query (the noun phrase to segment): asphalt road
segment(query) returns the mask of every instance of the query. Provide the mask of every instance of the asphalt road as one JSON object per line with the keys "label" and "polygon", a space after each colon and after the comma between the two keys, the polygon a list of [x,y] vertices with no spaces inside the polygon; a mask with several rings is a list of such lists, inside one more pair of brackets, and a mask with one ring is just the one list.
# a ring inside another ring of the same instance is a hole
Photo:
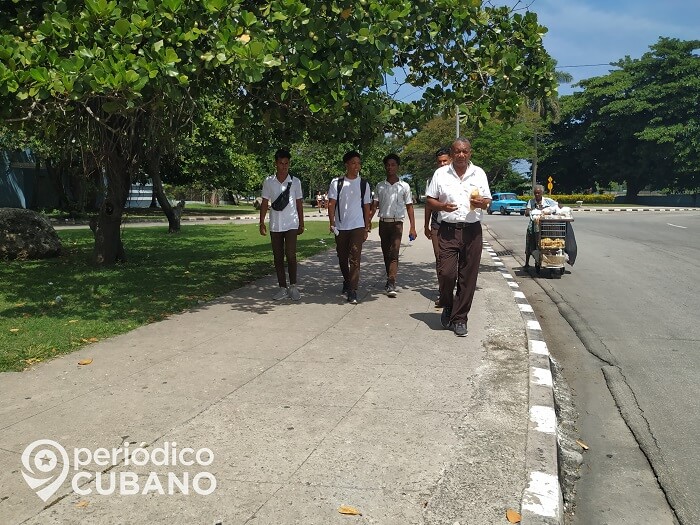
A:
{"label": "asphalt road", "polygon": [[[521,272],[521,277],[542,285],[585,347],[595,357],[604,378],[600,388],[608,388],[619,411],[649,463],[657,482],[681,524],[696,523],[700,518],[700,383],[697,378],[700,367],[700,279],[700,210],[696,212],[636,212],[578,213],[574,224],[579,249],[576,264],[560,279],[554,280]],[[528,220],[521,217],[492,215],[485,222],[503,248],[513,250],[515,267],[523,262],[524,231]],[[590,415],[599,408],[592,405],[601,392],[592,392],[588,395],[579,395],[576,401],[579,412]],[[580,355],[572,355],[569,348],[549,348],[555,357],[560,356],[564,368],[579,366]],[[632,497],[637,489],[632,485],[616,487],[622,496],[626,490]],[[587,475],[615,478],[616,472],[584,473],[582,479]],[[624,440],[608,430],[608,438]],[[606,429],[598,429],[598,435],[605,434]],[[588,510],[580,505],[579,510],[584,513]]]}

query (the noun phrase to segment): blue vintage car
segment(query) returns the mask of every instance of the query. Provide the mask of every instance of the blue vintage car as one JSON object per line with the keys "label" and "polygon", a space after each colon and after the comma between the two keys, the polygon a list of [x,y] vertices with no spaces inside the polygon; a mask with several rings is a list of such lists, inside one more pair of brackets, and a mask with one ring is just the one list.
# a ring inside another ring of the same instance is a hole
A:
{"label": "blue vintage car", "polygon": [[510,215],[511,212],[516,212],[525,215],[526,202],[518,199],[515,193],[494,193],[492,196],[492,200],[487,209],[487,213],[491,215],[494,211],[498,211],[502,215]]}

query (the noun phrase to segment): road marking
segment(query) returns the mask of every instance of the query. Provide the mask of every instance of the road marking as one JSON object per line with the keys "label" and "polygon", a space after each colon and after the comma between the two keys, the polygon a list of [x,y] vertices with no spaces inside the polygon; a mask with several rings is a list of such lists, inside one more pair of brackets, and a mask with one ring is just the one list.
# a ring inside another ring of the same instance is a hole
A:
{"label": "road marking", "polygon": [[667,223],[669,226],[683,229],[687,229],[687,227],[673,224],[671,223]]}

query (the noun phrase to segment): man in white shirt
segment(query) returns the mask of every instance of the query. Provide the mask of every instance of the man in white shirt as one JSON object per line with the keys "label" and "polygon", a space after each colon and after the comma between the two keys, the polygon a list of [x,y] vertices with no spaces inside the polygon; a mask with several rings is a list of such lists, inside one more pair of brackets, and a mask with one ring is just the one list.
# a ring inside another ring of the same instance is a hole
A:
{"label": "man in white shirt", "polygon": [[[303,195],[300,180],[290,175],[289,170],[291,156],[288,150],[280,149],[275,154],[276,174],[266,178],[263,184],[259,224],[260,234],[264,236],[267,232],[265,220],[268,209],[270,210],[270,234],[275,268],[280,289],[273,297],[274,301],[289,298],[295,301],[300,300],[300,293],[297,287],[297,267],[296,250],[297,236],[304,232]],[[284,262],[286,254],[290,286],[287,288]],[[271,207],[279,197],[283,209],[277,210]]]}
{"label": "man in white shirt", "polygon": [[407,214],[410,222],[409,239],[414,240],[416,236],[414,213],[411,189],[409,185],[399,179],[398,174],[400,159],[398,155],[391,153],[382,160],[387,175],[386,180],[379,183],[376,188],[374,198],[371,206],[370,223],[378,209],[379,213],[379,233],[387,278],[385,289],[386,294],[390,297],[396,297],[396,279],[398,268],[398,261],[403,229],[404,220]]}
{"label": "man in white shirt", "polygon": [[[462,337],[467,335],[467,320],[475,291],[482,248],[482,234],[481,221],[483,213],[492,199],[485,171],[471,163],[471,143],[465,138],[457,138],[451,146],[451,163],[436,170],[426,192],[427,202],[432,209],[440,212],[440,226],[438,231],[439,245],[439,268],[440,300],[443,307],[441,322],[444,328],[452,329],[456,335]],[[454,291],[455,283],[458,283],[456,295]]]}
{"label": "man in white shirt", "polygon": [[358,304],[357,294],[362,246],[371,228],[370,212],[371,194],[368,182],[360,177],[361,157],[357,151],[349,151],[343,156],[346,172],[344,176],[332,180],[328,193],[328,204],[329,228],[331,232],[335,234],[336,246],[340,269],[343,277],[343,294],[347,294],[347,301],[351,304]]}

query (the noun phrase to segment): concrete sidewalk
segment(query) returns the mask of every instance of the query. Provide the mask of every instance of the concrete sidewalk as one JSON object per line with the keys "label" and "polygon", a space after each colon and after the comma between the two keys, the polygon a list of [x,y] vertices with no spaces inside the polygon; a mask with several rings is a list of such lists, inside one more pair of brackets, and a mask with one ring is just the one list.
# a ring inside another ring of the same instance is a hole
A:
{"label": "concrete sidewalk", "polygon": [[[376,227],[364,247],[358,306],[349,306],[339,294],[341,280],[334,249],[301,263],[300,270],[301,303],[271,301],[277,280],[269,276],[198,308],[102,342],[23,372],[0,374],[0,522],[38,524],[355,524],[504,524],[506,509],[520,510],[524,491],[532,481],[529,457],[556,454],[532,441],[529,335],[512,287],[497,257],[484,252],[467,338],[458,338],[440,326],[439,311],[432,306],[437,288],[431,244],[423,237],[402,247],[397,299],[382,294],[385,279]],[[214,458],[210,465],[98,465],[98,458],[74,471],[73,449],[119,448],[126,441],[130,447],[211,449]],[[60,450],[55,470],[37,446],[22,460],[22,451],[39,439],[54,440],[68,452],[70,466],[63,467]],[[25,481],[23,473],[33,478],[58,477],[60,471],[68,476],[45,503]],[[217,482],[211,495],[195,494],[193,476],[206,470]],[[168,475],[189,480],[189,494],[168,494]],[[125,495],[118,482],[138,474],[138,491],[146,494]],[[148,482],[150,472],[157,472],[165,492],[162,496]],[[342,504],[362,512],[357,516],[340,514]],[[73,481],[84,495],[74,493],[70,481],[79,471],[83,475]],[[77,365],[86,358],[94,359],[90,365]]]}

